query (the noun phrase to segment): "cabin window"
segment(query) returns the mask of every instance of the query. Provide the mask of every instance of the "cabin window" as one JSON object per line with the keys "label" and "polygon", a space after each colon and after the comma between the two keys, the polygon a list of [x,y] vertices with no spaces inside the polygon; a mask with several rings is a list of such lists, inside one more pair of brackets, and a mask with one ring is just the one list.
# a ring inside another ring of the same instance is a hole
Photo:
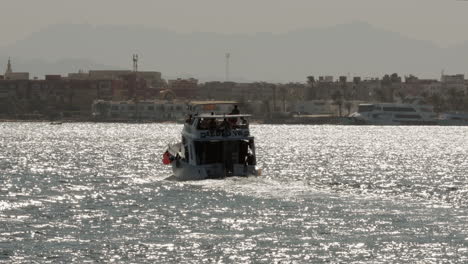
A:
{"label": "cabin window", "polygon": [[413,108],[409,107],[383,107],[384,112],[385,111],[392,112],[415,112],[417,111]]}
{"label": "cabin window", "polygon": [[197,164],[202,165],[204,164],[223,163],[223,143],[222,141],[214,142],[208,142],[196,141],[195,144],[196,158]]}
{"label": "cabin window", "polygon": [[397,114],[396,113],[395,118],[410,119],[421,119],[421,116],[419,115],[407,115],[401,114]]}
{"label": "cabin window", "polygon": [[366,112],[370,112],[374,109],[374,105],[359,105],[358,107],[358,111],[359,113]]}
{"label": "cabin window", "polygon": [[419,109],[423,112],[433,112],[432,109],[428,108],[421,108]]}

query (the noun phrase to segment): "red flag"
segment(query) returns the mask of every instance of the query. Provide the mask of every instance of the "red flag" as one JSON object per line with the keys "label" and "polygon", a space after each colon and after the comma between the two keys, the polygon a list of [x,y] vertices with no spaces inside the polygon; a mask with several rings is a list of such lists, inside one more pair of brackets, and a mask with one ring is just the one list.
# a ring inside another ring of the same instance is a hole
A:
{"label": "red flag", "polygon": [[163,157],[162,161],[164,165],[169,165],[171,163],[170,158],[170,154],[167,150],[163,155]]}

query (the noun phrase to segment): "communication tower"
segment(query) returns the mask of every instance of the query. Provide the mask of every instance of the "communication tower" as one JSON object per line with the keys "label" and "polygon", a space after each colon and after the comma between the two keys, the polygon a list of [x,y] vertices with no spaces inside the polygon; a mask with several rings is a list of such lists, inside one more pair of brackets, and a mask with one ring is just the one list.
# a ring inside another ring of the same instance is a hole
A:
{"label": "communication tower", "polygon": [[230,53],[226,53],[225,56],[226,60],[225,64],[226,62],[225,69],[225,79],[227,83],[229,80],[229,67]]}
{"label": "communication tower", "polygon": [[138,71],[138,56],[137,54],[133,54],[133,71],[136,72]]}

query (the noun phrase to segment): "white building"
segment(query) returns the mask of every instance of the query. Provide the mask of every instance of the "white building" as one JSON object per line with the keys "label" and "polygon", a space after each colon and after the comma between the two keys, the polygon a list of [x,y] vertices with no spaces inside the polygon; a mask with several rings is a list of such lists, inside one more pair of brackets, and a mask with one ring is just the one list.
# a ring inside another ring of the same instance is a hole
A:
{"label": "white building", "polygon": [[138,120],[161,121],[183,121],[187,118],[188,114],[206,113],[227,114],[231,112],[236,102],[232,101],[195,101],[191,102],[183,101],[152,100],[138,101],[111,101],[97,100],[93,102],[92,109],[93,115],[96,119],[103,120]]}
{"label": "white building", "polygon": [[460,92],[466,93],[466,87],[465,83],[464,74],[458,74],[454,75],[442,75],[441,80],[441,85],[444,93],[447,94],[447,92],[453,89],[454,90]]}
{"label": "white building", "polygon": [[95,100],[92,106],[93,116],[98,119],[109,120],[145,120],[162,121],[166,120],[177,121],[183,121],[187,113],[187,103],[174,101],[161,101],[157,100],[151,101],[111,101]]}

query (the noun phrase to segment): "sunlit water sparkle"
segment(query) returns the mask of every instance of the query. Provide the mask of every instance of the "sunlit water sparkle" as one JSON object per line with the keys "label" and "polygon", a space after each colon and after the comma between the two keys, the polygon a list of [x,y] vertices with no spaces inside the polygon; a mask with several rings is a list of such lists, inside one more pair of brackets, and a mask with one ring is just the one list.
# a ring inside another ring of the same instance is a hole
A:
{"label": "sunlit water sparkle", "polygon": [[181,126],[168,124],[114,124],[66,123],[60,126],[51,126],[45,123],[0,123],[0,263],[82,263],[91,262],[142,263],[230,262],[235,263],[290,263],[351,262],[388,263],[417,262],[430,263],[451,262],[468,263],[468,127],[404,127],[252,125],[258,151],[258,167],[263,168],[263,176],[187,182],[167,180],[172,171],[161,163],[161,155],[167,144],[179,140]]}

